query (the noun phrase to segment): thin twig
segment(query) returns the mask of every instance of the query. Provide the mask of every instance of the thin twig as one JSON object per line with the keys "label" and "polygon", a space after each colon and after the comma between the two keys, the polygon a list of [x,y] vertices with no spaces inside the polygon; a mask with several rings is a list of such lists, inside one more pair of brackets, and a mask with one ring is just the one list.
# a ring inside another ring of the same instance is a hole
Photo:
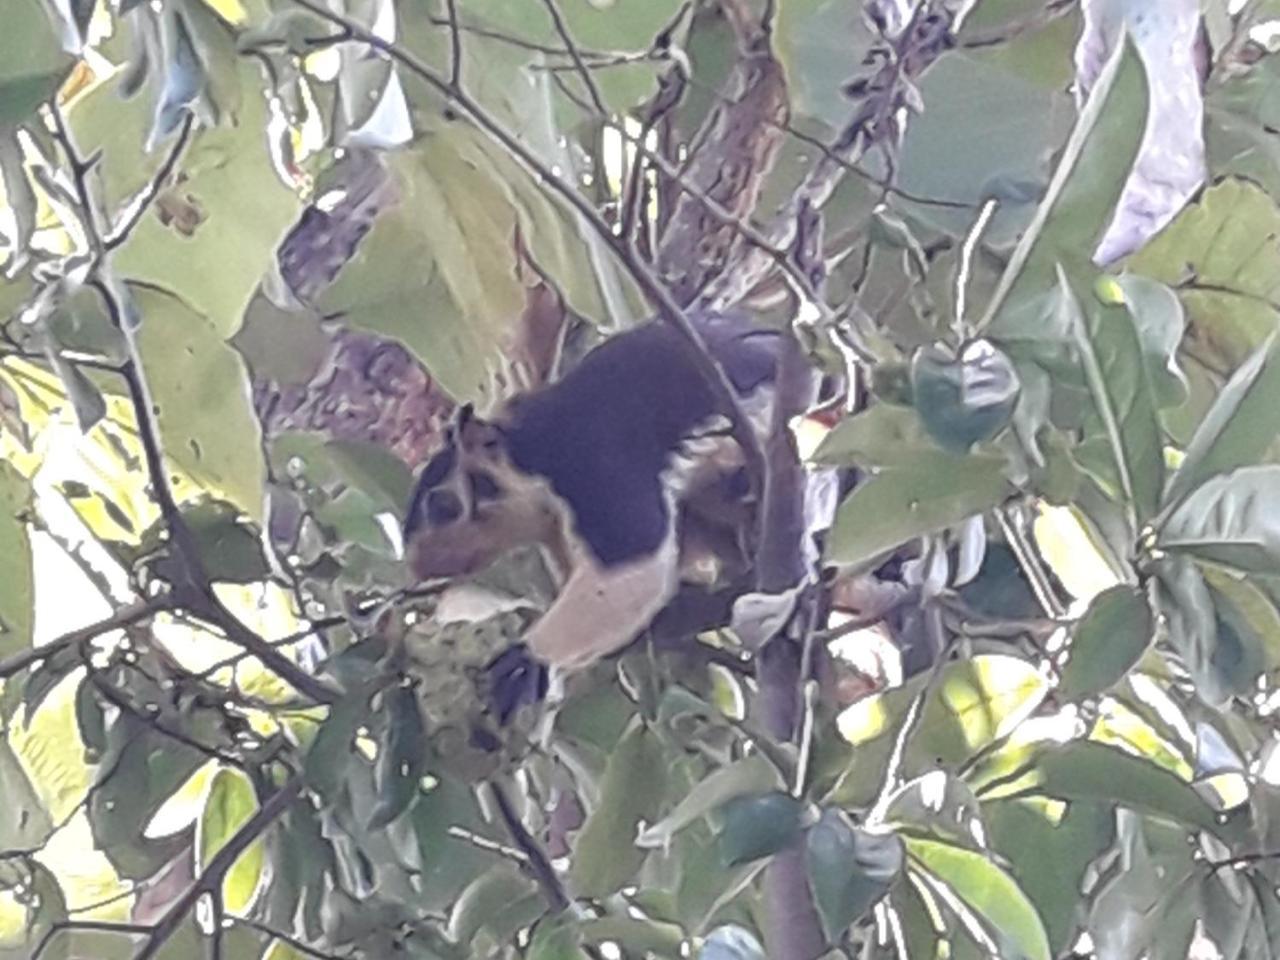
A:
{"label": "thin twig", "polygon": [[524,826],[501,785],[491,780],[487,785],[493,797],[499,813],[514,843],[527,857],[527,868],[539,886],[552,912],[559,913],[568,908],[571,902],[559,878],[542,848]]}
{"label": "thin twig", "polygon": [[145,601],[140,601],[120,609],[107,618],[70,632],[38,647],[27,650],[0,661],[0,679],[5,679],[69,647],[79,645],[105,633],[135,624],[169,608],[171,602],[166,595]]}
{"label": "thin twig", "polygon": [[356,38],[394,59],[448,98],[480,128],[570,206],[616,255],[641,290],[658,309],[663,319],[679,331],[689,346],[692,360],[716,393],[719,405],[732,421],[735,437],[743,451],[749,475],[758,491],[764,473],[763,454],[753,429],[726,374],[712,356],[701,336],[665,285],[632,251],[574,186],[558,175],[519,138],[498,121],[463,89],[452,85],[422,60],[397,44],[385,40],[348,18],[333,12],[318,0],[294,0],[295,4],[340,27],[349,29]]}
{"label": "thin twig", "polygon": [[972,227],[966,236],[962,245],[956,273],[953,328],[958,344],[963,343],[967,338],[968,327],[965,316],[967,307],[967,290],[972,270],[973,256],[981,237],[987,228],[999,205],[999,201],[993,197],[984,202]]}
{"label": "thin twig", "polygon": [[565,22],[556,0],[542,0],[550,15],[557,32],[564,44],[578,72],[582,79],[595,110],[601,117],[607,117],[608,113],[602,94],[592,74],[585,64],[582,56]]}
{"label": "thin twig", "polygon": [[1053,620],[1061,620],[1066,614],[1065,608],[1059,600],[1032,544],[1028,541],[1019,525],[1013,521],[1004,508],[997,508],[995,514],[1008,546],[1013,552],[1037,599],[1045,613]]}
{"label": "thin twig", "polygon": [[965,39],[960,46],[967,49],[988,47],[1006,43],[1029,31],[1041,29],[1058,19],[1066,15],[1079,4],[1079,0],[1050,0],[1041,11],[1024,18],[985,33],[978,33]]}
{"label": "thin twig", "polygon": [[478,849],[510,860],[524,867],[529,864],[529,857],[523,850],[491,839],[468,829],[452,824],[447,831],[448,835],[471,845]]}
{"label": "thin twig", "polygon": [[462,74],[462,63],[463,53],[461,39],[461,29],[459,23],[456,0],[445,0],[450,36],[451,53],[450,58],[450,85],[456,87],[461,84]]}
{"label": "thin twig", "polygon": [[[320,632],[347,623],[347,617],[336,615],[316,620],[307,627],[285,637],[266,642],[276,649],[299,643]],[[192,675],[197,679],[206,681],[219,671],[235,665],[254,654],[246,649],[216,662],[205,669]]]}
{"label": "thin twig", "polygon": [[88,284],[98,291],[114,326],[123,334],[129,357],[120,368],[134,411],[152,493],[168,529],[186,582],[173,584],[176,602],[189,605],[197,614],[221,625],[230,641],[253,652],[266,666],[302,693],[324,704],[336,701],[337,695],[246,627],[217,599],[200,555],[199,547],[175,500],[164,465],[158,426],[152,411],[156,409],[144,375],[135,329],[115,289],[100,275],[109,253],[99,228],[87,174],[97,160],[83,160],[55,100],[49,103],[57,140],[71,170],[84,227],[93,256]]}
{"label": "thin twig", "polygon": [[68,920],[55,922],[41,939],[32,953],[30,960],[38,960],[49,945],[59,933],[81,931],[103,932],[127,935],[145,935],[150,933],[152,929],[149,925],[109,921],[87,920]]}
{"label": "thin twig", "polygon": [[153,714],[137,706],[119,689],[107,681],[95,667],[85,659],[90,681],[101,696],[120,711],[160,734],[195,751],[203,756],[244,771],[248,771],[248,766],[244,760],[212,745],[206,744],[161,719],[158,713]]}
{"label": "thin twig", "polygon": [[173,172],[189,141],[194,128],[195,119],[193,113],[187,113],[183,120],[176,139],[160,168],[141,194],[137,197],[123,220],[110,235],[103,238],[103,248],[108,251],[113,250],[126,242]]}
{"label": "thin twig", "polygon": [[284,931],[276,929],[253,919],[240,917],[230,917],[231,923],[242,926],[286,944],[296,951],[303,954],[319,960],[350,960],[350,954],[339,954],[326,952],[313,947]]}

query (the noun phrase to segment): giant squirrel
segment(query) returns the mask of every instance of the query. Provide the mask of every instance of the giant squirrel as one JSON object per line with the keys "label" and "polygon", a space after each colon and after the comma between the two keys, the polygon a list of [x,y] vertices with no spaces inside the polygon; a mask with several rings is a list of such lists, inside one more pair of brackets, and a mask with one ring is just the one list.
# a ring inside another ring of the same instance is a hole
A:
{"label": "giant squirrel", "polygon": [[[529,652],[544,664],[575,670],[621,649],[637,637],[676,592],[679,582],[678,524],[683,505],[741,499],[745,493],[740,451],[730,437],[716,394],[695,361],[691,345],[677,329],[654,320],[606,339],[557,382],[513,399],[488,420],[463,407],[444,444],[420,472],[406,515],[404,534],[408,564],[422,580],[475,573],[517,546],[540,545],[561,580],[557,598],[523,638]],[[767,415],[776,364],[786,338],[737,314],[695,314],[691,320],[747,409]]]}

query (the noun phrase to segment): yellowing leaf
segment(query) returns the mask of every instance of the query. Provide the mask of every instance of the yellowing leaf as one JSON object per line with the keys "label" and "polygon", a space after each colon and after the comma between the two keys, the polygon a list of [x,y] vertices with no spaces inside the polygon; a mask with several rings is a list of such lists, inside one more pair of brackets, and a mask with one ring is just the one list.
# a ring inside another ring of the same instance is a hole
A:
{"label": "yellowing leaf", "polygon": [[[255,813],[258,805],[252,784],[241,772],[222,768],[213,778],[197,830],[197,876],[207,870],[211,860],[234,836]],[[251,907],[263,875],[264,847],[259,837],[243,851],[224,875],[222,890],[224,906],[228,913],[242,916]]]}
{"label": "yellowing leaf", "polygon": [[1075,597],[1081,612],[1099,594],[1122,582],[1097,547],[1074,509],[1041,504],[1037,513],[1033,527],[1033,535],[1040,554],[1071,595]]}

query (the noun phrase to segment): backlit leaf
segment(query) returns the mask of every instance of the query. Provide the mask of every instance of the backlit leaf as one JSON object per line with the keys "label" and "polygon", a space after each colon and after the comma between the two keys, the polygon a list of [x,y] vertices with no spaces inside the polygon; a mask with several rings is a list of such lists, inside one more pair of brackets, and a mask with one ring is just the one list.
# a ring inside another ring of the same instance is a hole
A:
{"label": "backlit leaf", "polygon": [[[210,861],[235,835],[258,809],[258,801],[252,784],[244,774],[232,769],[221,769],[213,777],[197,827],[196,866],[197,875],[206,869]],[[264,865],[264,848],[261,838],[257,838],[239,855],[224,876],[222,884],[223,903],[228,912],[237,915],[245,913],[252,905],[262,877]]]}
{"label": "backlit leaf", "polygon": [[21,515],[29,508],[30,489],[28,480],[21,476],[9,463],[0,463],[0,657],[8,656],[27,648],[31,644],[34,615],[34,578],[27,525]]}
{"label": "backlit leaf", "polygon": [[1002,949],[1010,951],[1009,955],[1030,960],[1048,960],[1052,955],[1043,924],[1033,905],[1012,878],[985,855],[964,848],[930,840],[906,838],[908,853],[917,868],[923,869],[947,885],[962,902],[988,925]]}

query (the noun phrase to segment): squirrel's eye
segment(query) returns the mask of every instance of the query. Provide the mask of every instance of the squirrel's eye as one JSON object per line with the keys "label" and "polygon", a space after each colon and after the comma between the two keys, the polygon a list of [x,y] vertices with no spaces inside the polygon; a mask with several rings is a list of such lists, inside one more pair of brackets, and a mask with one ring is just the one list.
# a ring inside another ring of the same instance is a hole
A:
{"label": "squirrel's eye", "polygon": [[440,526],[446,525],[455,521],[463,514],[462,505],[457,496],[446,489],[429,493],[426,504],[426,510],[428,522],[433,525]]}

